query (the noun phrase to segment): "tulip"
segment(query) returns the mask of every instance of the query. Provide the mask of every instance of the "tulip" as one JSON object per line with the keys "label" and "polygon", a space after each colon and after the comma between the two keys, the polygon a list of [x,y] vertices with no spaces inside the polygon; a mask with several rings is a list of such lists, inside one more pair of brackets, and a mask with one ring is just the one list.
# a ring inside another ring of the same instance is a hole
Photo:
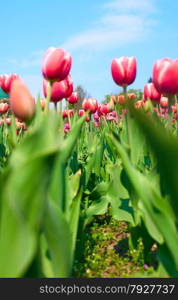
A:
{"label": "tulip", "polygon": [[100,120],[100,115],[97,110],[93,115],[94,120],[97,122]]}
{"label": "tulip", "polygon": [[136,77],[136,74],[137,66],[135,57],[122,57],[120,58],[114,58],[111,65],[111,71],[113,79],[117,85],[124,87],[125,87],[133,83]]}
{"label": "tulip", "polygon": [[42,99],[41,98],[40,103],[42,110],[44,110],[46,106],[46,99]]}
{"label": "tulip", "polygon": [[[72,83],[70,75],[66,78],[66,79],[59,82],[54,82],[52,86],[51,96],[51,100],[52,102],[56,102],[60,101],[65,98],[69,97],[73,91],[73,83]],[[47,97],[47,91],[48,83],[44,78],[43,83],[43,88],[44,96]]]}
{"label": "tulip", "polygon": [[118,101],[118,104],[123,105],[125,103],[125,99],[124,95],[118,95],[118,99],[117,97]]}
{"label": "tulip", "polygon": [[[78,114],[81,118],[85,113],[85,112],[82,108],[81,111],[80,109]],[[88,122],[90,121],[89,117],[87,115],[85,121]]]}
{"label": "tulip", "polygon": [[109,121],[116,121],[117,120],[116,117],[113,116],[112,111],[110,114],[109,112],[106,116],[106,120]]}
{"label": "tulip", "polygon": [[149,100],[149,99],[153,101],[159,102],[161,97],[161,95],[157,90],[154,84],[152,83],[147,83],[144,87],[144,100]]}
{"label": "tulip", "polygon": [[98,106],[98,113],[101,115],[107,115],[110,111],[110,109],[108,103],[106,104],[102,104]]}
{"label": "tulip", "polygon": [[11,75],[3,74],[5,75],[1,75],[0,78],[0,86],[5,93],[9,94],[10,92],[12,83],[14,79],[18,78],[18,75],[16,74],[9,74]]}
{"label": "tulip", "polygon": [[160,101],[160,105],[165,108],[167,108],[169,104],[169,101],[167,97],[161,97]]}
{"label": "tulip", "polygon": [[136,100],[137,97],[135,93],[129,93],[128,92],[127,97],[130,101],[131,98],[132,100]]}
{"label": "tulip", "polygon": [[165,59],[158,60],[155,64],[153,70],[153,82],[157,90],[161,93],[166,95],[167,94],[171,94],[173,95],[178,93],[178,60],[172,60],[168,58],[163,58]]}
{"label": "tulip", "polygon": [[14,79],[11,86],[10,97],[10,108],[17,118],[21,119],[22,121],[31,119],[33,116],[35,112],[35,103],[34,99],[30,93],[28,89],[23,82],[19,79]]}
{"label": "tulip", "polygon": [[82,107],[85,111],[87,111],[92,114],[96,112],[98,108],[98,103],[96,99],[92,98],[87,98],[83,100]]}
{"label": "tulip", "polygon": [[74,113],[72,109],[68,110],[64,110],[62,113],[63,120],[64,119],[69,117],[73,117],[74,115]]}
{"label": "tulip", "polygon": [[8,126],[12,125],[11,124],[11,118],[6,118],[5,121]]}
{"label": "tulip", "polygon": [[45,79],[53,82],[54,81],[61,81],[65,79],[69,74],[71,68],[72,62],[72,58],[70,54],[64,50],[59,48],[50,47],[47,51],[44,58],[42,66],[42,72]]}
{"label": "tulip", "polygon": [[64,133],[68,133],[70,130],[70,124],[69,123],[65,123],[64,128]]}
{"label": "tulip", "polygon": [[178,105],[176,104],[175,104],[171,106],[171,109],[173,113],[177,113],[178,111]]}
{"label": "tulip", "polygon": [[78,102],[79,98],[79,96],[77,92],[73,92],[69,98],[67,100],[70,104],[74,104]]}
{"label": "tulip", "polygon": [[10,106],[6,103],[0,103],[0,113],[6,113],[8,111],[9,107]]}

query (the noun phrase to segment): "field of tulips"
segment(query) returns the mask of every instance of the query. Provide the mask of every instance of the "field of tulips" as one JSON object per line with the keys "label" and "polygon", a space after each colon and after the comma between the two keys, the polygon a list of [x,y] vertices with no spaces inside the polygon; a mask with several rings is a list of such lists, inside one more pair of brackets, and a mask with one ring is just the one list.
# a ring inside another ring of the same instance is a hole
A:
{"label": "field of tulips", "polygon": [[42,65],[44,99],[39,95],[37,99],[33,98],[30,92],[19,76],[15,74],[0,76],[1,92],[5,94],[0,100],[0,277],[178,277],[178,137],[178,106],[177,102],[178,86],[178,61],[165,58],[157,61],[153,68],[152,80],[144,86],[142,99],[134,93],[129,92],[128,87],[135,81],[137,70],[136,58],[121,57],[113,60],[111,66],[111,75],[115,83],[122,88],[120,95],[110,95],[107,103],[100,103],[94,98],[82,98],[81,109],[76,108],[80,97],[75,90],[70,73],[72,64],[71,55],[61,48],[49,48],[44,57]]}

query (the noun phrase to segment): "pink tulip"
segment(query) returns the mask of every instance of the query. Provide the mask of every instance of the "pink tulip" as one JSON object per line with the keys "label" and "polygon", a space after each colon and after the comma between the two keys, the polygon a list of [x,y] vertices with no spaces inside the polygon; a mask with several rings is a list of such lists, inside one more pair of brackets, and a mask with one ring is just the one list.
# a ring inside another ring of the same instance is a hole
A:
{"label": "pink tulip", "polygon": [[[61,100],[70,96],[73,90],[73,84],[71,80],[71,76],[69,75],[67,78],[59,82],[54,82],[52,86],[51,100],[52,102],[56,102],[61,101]],[[48,83],[44,78],[43,83],[43,88],[44,96],[47,97],[47,91]]]}
{"label": "pink tulip", "polygon": [[100,104],[98,107],[98,113],[101,115],[106,115],[110,112],[109,105],[107,104]]}
{"label": "pink tulip", "polygon": [[89,113],[93,113],[92,114],[96,112],[98,108],[98,103],[96,99],[92,98],[87,98],[83,100],[82,107],[85,111],[89,111]]}
{"label": "pink tulip", "polygon": [[70,104],[74,104],[78,102],[79,98],[78,93],[77,92],[73,92],[69,98],[67,99]]}
{"label": "pink tulip", "polygon": [[119,58],[114,58],[111,65],[111,71],[113,79],[117,85],[125,87],[133,83],[136,77],[136,74],[137,66],[135,57],[123,57]]}
{"label": "pink tulip", "polygon": [[0,86],[5,93],[9,94],[10,92],[12,83],[14,79],[18,78],[18,75],[16,74],[9,74],[11,75],[3,74],[5,75],[1,75],[0,78]]}
{"label": "pink tulip", "polygon": [[71,68],[72,62],[72,58],[70,54],[64,50],[59,48],[50,47],[47,51],[44,58],[42,66],[42,72],[45,79],[51,81],[61,81],[65,79],[69,74]]}
{"label": "pink tulip", "polygon": [[[80,109],[78,114],[81,118],[85,113],[85,112],[82,108],[81,111]],[[87,115],[85,121],[88,122],[90,121],[89,117]]]}
{"label": "pink tulip", "polygon": [[100,120],[100,116],[97,110],[93,115],[94,120],[97,122]]}
{"label": "pink tulip", "polygon": [[30,93],[28,89],[23,82],[19,79],[14,79],[11,86],[10,97],[10,107],[12,111],[15,115],[18,118],[24,121],[32,118],[35,112],[35,103],[34,99]]}
{"label": "pink tulip", "polygon": [[168,58],[163,58],[165,59],[158,60],[155,64],[153,70],[153,82],[156,88],[160,93],[165,94],[177,94],[178,92],[178,60],[172,60]]}
{"label": "pink tulip", "polygon": [[10,106],[6,103],[0,103],[0,113],[6,113],[8,111],[9,107]]}
{"label": "pink tulip", "polygon": [[8,126],[12,125],[11,124],[11,118],[6,118],[5,121]]}
{"label": "pink tulip", "polygon": [[159,102],[161,97],[161,95],[157,90],[154,84],[152,83],[147,83],[144,87],[144,100],[148,100],[149,99],[153,101]]}
{"label": "pink tulip", "polygon": [[169,104],[169,101],[167,97],[161,97],[160,101],[160,105],[165,108],[167,108]]}
{"label": "pink tulip", "polygon": [[64,133],[68,133],[70,130],[70,124],[69,123],[65,123],[64,128]]}

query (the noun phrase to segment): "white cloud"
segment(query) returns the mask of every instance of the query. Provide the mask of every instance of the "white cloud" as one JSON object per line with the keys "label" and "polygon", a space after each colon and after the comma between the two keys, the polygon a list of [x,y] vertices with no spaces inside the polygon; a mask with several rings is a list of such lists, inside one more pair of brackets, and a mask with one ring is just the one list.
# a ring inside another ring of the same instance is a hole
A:
{"label": "white cloud", "polygon": [[84,48],[88,48],[93,51],[98,50],[105,50],[124,45],[143,38],[148,34],[154,23],[152,19],[151,14],[156,11],[153,0],[116,0],[109,2],[105,3],[102,8],[103,10],[103,15],[95,23],[91,25],[91,28],[77,34],[69,38],[62,46],[63,47],[70,50],[70,51],[79,50]]}

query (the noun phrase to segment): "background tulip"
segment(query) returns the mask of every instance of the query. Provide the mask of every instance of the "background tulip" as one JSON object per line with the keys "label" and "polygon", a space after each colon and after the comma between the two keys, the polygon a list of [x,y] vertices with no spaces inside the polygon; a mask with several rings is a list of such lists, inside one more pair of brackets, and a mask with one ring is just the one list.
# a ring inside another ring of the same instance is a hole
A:
{"label": "background tulip", "polygon": [[[85,112],[82,108],[81,111],[80,109],[78,114],[81,118],[85,113]],[[87,115],[85,121],[88,122],[90,121],[89,117]]]}
{"label": "background tulip", "polygon": [[0,103],[0,113],[6,113],[8,111],[9,107],[10,106],[6,103]]}
{"label": "background tulip", "polygon": [[107,115],[110,111],[109,104],[107,103],[105,104],[100,104],[98,107],[98,111],[100,115]]}
{"label": "background tulip", "polygon": [[44,78],[50,81],[61,81],[65,79],[69,74],[71,68],[72,62],[72,58],[70,54],[66,51],[63,49],[58,48],[50,47],[47,51],[44,58],[42,66],[42,71]]}
{"label": "background tulip", "polygon": [[93,114],[94,113],[97,111],[98,107],[98,103],[96,99],[92,98],[88,98],[84,99],[84,100],[82,104],[82,108],[86,111],[88,111]]}
{"label": "background tulip", "polygon": [[18,75],[16,74],[9,74],[11,75],[3,74],[5,75],[1,75],[0,78],[0,86],[5,93],[9,94],[10,92],[12,83],[14,79],[18,78]]}
{"label": "background tulip", "polygon": [[[51,99],[52,102],[56,102],[60,101],[65,98],[69,97],[73,91],[73,84],[69,75],[66,79],[59,82],[54,82],[52,86]],[[47,97],[47,91],[48,83],[44,78],[43,83],[43,88],[44,96]]]}
{"label": "background tulip", "polygon": [[155,64],[153,70],[153,82],[156,88],[160,93],[165,94],[177,94],[178,92],[178,60],[172,60],[168,58],[163,58],[165,59],[158,60]]}
{"label": "background tulip", "polygon": [[119,58],[114,58],[111,65],[111,71],[113,79],[117,85],[125,87],[133,83],[136,77],[136,71],[137,67],[136,65],[136,61],[135,57],[123,57]]}
{"label": "background tulip", "polygon": [[165,108],[167,108],[169,104],[169,101],[167,97],[161,97],[160,102],[161,106]]}
{"label": "background tulip", "polygon": [[77,92],[73,92],[69,98],[67,100],[70,104],[74,104],[78,102],[79,98],[78,93]]}
{"label": "background tulip", "polygon": [[144,87],[144,100],[149,100],[149,99],[153,101],[159,102],[161,97],[161,95],[157,90],[154,84],[152,83],[147,83]]}
{"label": "background tulip", "polygon": [[30,93],[28,89],[23,82],[19,79],[14,79],[11,86],[10,97],[10,107],[15,116],[23,121],[31,119],[35,112],[35,103],[34,99]]}

